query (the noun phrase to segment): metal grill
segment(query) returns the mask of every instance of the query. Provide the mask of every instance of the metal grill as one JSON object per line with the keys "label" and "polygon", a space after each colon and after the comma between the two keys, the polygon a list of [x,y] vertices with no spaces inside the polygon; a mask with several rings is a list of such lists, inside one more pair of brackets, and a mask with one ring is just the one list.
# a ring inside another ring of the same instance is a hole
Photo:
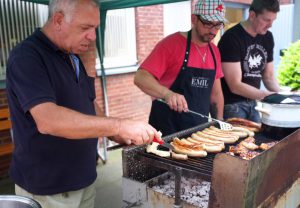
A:
{"label": "metal grill", "polygon": [[[164,158],[147,152],[143,149],[138,153],[142,156],[149,159],[152,164],[158,167],[163,167],[166,169],[171,170],[174,168],[173,166],[182,168],[186,175],[193,175],[197,174],[199,176],[204,180],[211,181],[211,179],[213,168],[213,162],[216,154],[209,153],[206,157],[202,158],[194,158],[190,157],[187,161],[176,160],[172,158]],[[191,129],[181,132],[173,134],[163,139],[169,142],[175,137],[187,137],[196,131],[200,131],[207,127],[212,125],[216,125],[216,123],[207,123],[207,124]],[[259,145],[264,142],[271,142],[275,140],[261,133],[255,134],[256,144]],[[240,140],[234,144],[226,145],[224,150],[222,152],[224,153],[229,151],[229,146],[233,145],[237,145],[240,141]]]}
{"label": "metal grill", "polygon": [[33,3],[26,2],[18,0],[0,0],[0,80],[5,80],[5,74],[6,64],[9,54],[10,50],[18,43],[28,36],[33,32],[35,28],[40,26],[46,21],[47,13],[47,6]]}
{"label": "metal grill", "polygon": [[[277,144],[250,160],[246,160],[223,153],[217,154],[210,154],[205,158],[193,158],[186,161],[175,160],[171,158],[162,158],[145,152],[145,146],[141,146],[124,148],[122,156],[123,160],[123,176],[142,183],[167,171],[171,172],[175,177],[175,196],[174,207],[180,207],[181,203],[181,197],[180,193],[181,187],[181,177],[184,176],[208,181],[212,182],[209,195],[209,207],[276,207],[281,204],[287,207],[298,207],[300,203],[299,194],[300,181],[299,177],[300,165],[298,161],[300,154],[300,130],[295,129],[290,135],[284,136],[279,136],[274,133],[267,136],[264,131],[255,135],[256,143],[268,142],[279,140]],[[211,125],[217,125],[212,123],[208,123],[203,125],[174,134],[164,138],[166,142],[170,142],[175,135],[180,138],[188,136],[192,133],[205,128]],[[226,145],[227,150],[229,145]]]}

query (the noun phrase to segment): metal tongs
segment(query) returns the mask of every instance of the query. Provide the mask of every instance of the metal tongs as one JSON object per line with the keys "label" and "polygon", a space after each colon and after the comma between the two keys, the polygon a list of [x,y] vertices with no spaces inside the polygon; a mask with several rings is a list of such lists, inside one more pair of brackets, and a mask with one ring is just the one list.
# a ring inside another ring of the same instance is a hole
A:
{"label": "metal tongs", "polygon": [[[218,122],[218,123],[220,127],[220,129],[225,130],[232,130],[232,125],[230,124],[217,119],[212,118],[197,112],[190,110],[189,110],[186,112],[191,113],[195,115],[201,116],[201,117],[210,119],[214,121]],[[165,101],[161,99],[156,99],[159,101],[166,104],[167,105],[168,105]]]}

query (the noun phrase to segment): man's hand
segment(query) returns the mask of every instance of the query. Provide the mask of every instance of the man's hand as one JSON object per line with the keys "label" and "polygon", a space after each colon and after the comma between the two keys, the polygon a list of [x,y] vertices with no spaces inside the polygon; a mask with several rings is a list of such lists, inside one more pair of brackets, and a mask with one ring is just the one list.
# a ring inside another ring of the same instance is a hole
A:
{"label": "man's hand", "polygon": [[157,130],[147,123],[145,122],[137,121],[126,119],[120,119],[119,122],[119,127],[118,134],[115,138],[114,136],[114,141],[118,143],[125,143],[128,145],[132,144],[136,145],[140,145],[152,142],[152,141],[154,137],[159,138],[160,138],[160,134],[157,131]]}
{"label": "man's hand", "polygon": [[260,91],[262,92],[262,95],[260,99],[258,100],[263,100],[264,98],[268,96],[276,93],[277,92],[268,91],[264,90]]}
{"label": "man's hand", "polygon": [[180,94],[176,93],[172,91],[168,91],[164,97],[165,102],[167,103],[172,110],[177,111],[181,113],[182,112],[188,112],[188,105],[186,100],[184,96]]}

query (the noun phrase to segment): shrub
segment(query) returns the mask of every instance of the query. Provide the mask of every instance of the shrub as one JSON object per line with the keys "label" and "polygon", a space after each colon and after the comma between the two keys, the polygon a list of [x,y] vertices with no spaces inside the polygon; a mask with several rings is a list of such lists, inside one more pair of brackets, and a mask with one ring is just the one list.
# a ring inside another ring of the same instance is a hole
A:
{"label": "shrub", "polygon": [[278,78],[280,85],[290,87],[293,91],[296,90],[300,90],[300,40],[297,41],[291,44],[289,48],[283,51],[283,57],[282,57],[279,65]]}

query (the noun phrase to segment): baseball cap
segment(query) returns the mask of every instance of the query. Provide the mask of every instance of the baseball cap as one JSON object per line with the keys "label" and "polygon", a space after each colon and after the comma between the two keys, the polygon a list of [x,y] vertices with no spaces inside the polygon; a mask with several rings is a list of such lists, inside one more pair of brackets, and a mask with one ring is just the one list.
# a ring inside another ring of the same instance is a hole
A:
{"label": "baseball cap", "polygon": [[222,22],[227,22],[227,20],[225,18],[225,9],[226,11],[224,4],[221,0],[198,0],[195,5],[194,15],[200,15],[203,19],[207,21]]}

